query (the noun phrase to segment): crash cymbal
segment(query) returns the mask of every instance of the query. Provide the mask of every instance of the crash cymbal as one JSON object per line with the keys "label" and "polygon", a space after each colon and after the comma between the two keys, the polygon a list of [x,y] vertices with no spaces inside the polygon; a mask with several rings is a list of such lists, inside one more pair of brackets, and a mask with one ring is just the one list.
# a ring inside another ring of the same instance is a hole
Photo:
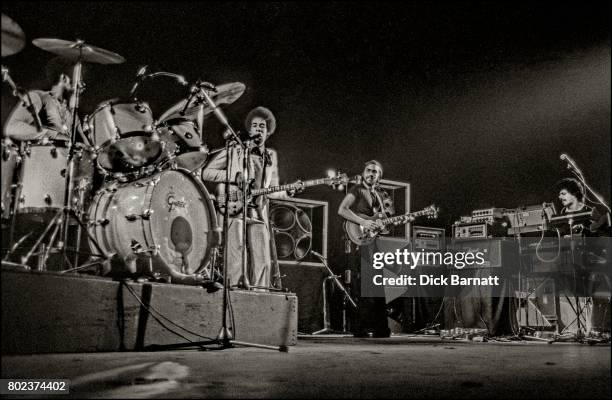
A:
{"label": "crash cymbal", "polygon": [[78,60],[81,56],[81,61],[85,62],[101,64],[117,64],[125,62],[125,58],[115,53],[87,44],[80,40],[75,41],[71,41],[49,38],[34,39],[32,43],[36,46],[44,50],[69,59]]}
{"label": "crash cymbal", "polygon": [[1,20],[2,36],[1,53],[2,57],[9,56],[17,53],[22,50],[26,42],[24,32],[16,22],[6,15],[2,13]]}
{"label": "crash cymbal", "polygon": [[[237,82],[233,82],[216,86],[216,92],[210,93],[210,97],[216,105],[225,104],[230,104],[236,101],[245,91],[246,87],[243,83]],[[187,99],[184,99],[171,107],[159,118],[159,122],[163,122],[170,119],[177,118],[184,118],[192,120],[196,119],[199,107],[199,105],[193,101],[189,107],[185,111],[184,115],[179,114],[185,106]],[[213,111],[207,103],[204,103],[204,115],[211,113]]]}

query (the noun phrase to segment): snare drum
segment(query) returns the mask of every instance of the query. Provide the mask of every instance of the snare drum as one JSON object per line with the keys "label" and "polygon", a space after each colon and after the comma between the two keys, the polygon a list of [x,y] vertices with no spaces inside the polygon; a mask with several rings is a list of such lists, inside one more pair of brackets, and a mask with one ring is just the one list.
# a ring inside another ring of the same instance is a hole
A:
{"label": "snare drum", "polygon": [[[168,169],[146,178],[126,183],[114,182],[98,191],[89,212],[89,231],[107,257],[115,254],[125,261],[129,272],[134,273],[140,268],[147,268],[150,260],[153,268],[150,272],[170,275],[176,283],[191,283],[195,274],[199,274],[210,264],[213,249],[219,242],[216,215],[211,199],[205,187],[187,171],[180,169]],[[90,243],[92,253],[100,253],[95,244]],[[139,268],[133,260],[144,261]]]}
{"label": "snare drum", "polygon": [[14,177],[16,169],[21,160],[19,153],[19,149],[14,143],[5,143],[3,140],[2,144],[1,177],[1,215],[4,220],[10,218],[12,206],[12,189],[14,181]]}
{"label": "snare drum", "polygon": [[[58,210],[64,207],[65,191],[65,178],[68,166],[68,147],[59,147],[64,142],[57,142],[53,144],[34,144],[28,143],[25,147],[21,172],[21,185],[16,209],[16,213],[38,213]],[[74,156],[74,168],[72,176],[73,191],[71,205],[78,210],[85,210],[91,199],[94,169],[93,160],[93,154],[79,142],[75,145]]]}
{"label": "snare drum", "polygon": [[117,172],[134,172],[144,167],[158,163],[172,152],[176,146],[166,146],[165,141],[159,140],[153,125],[152,112],[147,103],[124,103],[111,101],[100,104],[88,118],[88,129],[96,150],[98,164],[102,170],[110,173]]}

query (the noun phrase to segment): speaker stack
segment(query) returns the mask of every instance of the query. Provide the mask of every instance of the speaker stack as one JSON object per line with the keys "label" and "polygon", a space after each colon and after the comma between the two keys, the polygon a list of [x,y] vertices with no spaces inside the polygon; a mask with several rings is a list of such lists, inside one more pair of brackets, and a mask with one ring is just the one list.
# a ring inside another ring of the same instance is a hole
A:
{"label": "speaker stack", "polygon": [[271,199],[269,219],[273,231],[282,279],[282,284],[284,288],[296,294],[298,298],[298,331],[310,333],[323,329],[323,313],[322,284],[327,274],[324,265],[310,252],[315,251],[327,258],[327,239],[328,203],[324,201],[313,200],[300,198],[290,198],[281,200]]}

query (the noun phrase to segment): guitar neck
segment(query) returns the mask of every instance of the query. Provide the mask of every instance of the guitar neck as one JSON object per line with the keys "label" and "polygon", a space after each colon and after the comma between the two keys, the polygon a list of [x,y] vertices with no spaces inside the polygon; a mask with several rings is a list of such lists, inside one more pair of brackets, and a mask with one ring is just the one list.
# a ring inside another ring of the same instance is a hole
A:
{"label": "guitar neck", "polygon": [[322,179],[317,179],[305,181],[300,184],[293,183],[291,184],[279,185],[266,188],[256,189],[251,191],[252,196],[257,196],[290,190],[292,189],[296,189],[300,187],[307,187],[326,184],[326,178],[320,178]]}
{"label": "guitar neck", "polygon": [[429,212],[426,210],[422,210],[413,213],[409,213],[384,219],[381,220],[382,223],[386,225],[394,223],[400,221],[405,218],[418,217],[426,214]]}

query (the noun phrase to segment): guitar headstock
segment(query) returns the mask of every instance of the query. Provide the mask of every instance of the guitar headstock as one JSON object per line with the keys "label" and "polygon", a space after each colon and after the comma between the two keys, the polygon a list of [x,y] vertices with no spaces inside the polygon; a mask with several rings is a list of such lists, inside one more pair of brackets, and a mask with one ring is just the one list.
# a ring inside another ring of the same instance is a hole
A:
{"label": "guitar headstock", "polygon": [[439,207],[438,207],[433,204],[424,209],[424,215],[425,215],[430,219],[437,219],[439,214]]}
{"label": "guitar headstock", "polygon": [[329,185],[335,190],[344,190],[344,187],[348,184],[349,180],[347,173],[342,173],[338,171],[330,170],[328,172],[328,176],[325,180],[325,184]]}

